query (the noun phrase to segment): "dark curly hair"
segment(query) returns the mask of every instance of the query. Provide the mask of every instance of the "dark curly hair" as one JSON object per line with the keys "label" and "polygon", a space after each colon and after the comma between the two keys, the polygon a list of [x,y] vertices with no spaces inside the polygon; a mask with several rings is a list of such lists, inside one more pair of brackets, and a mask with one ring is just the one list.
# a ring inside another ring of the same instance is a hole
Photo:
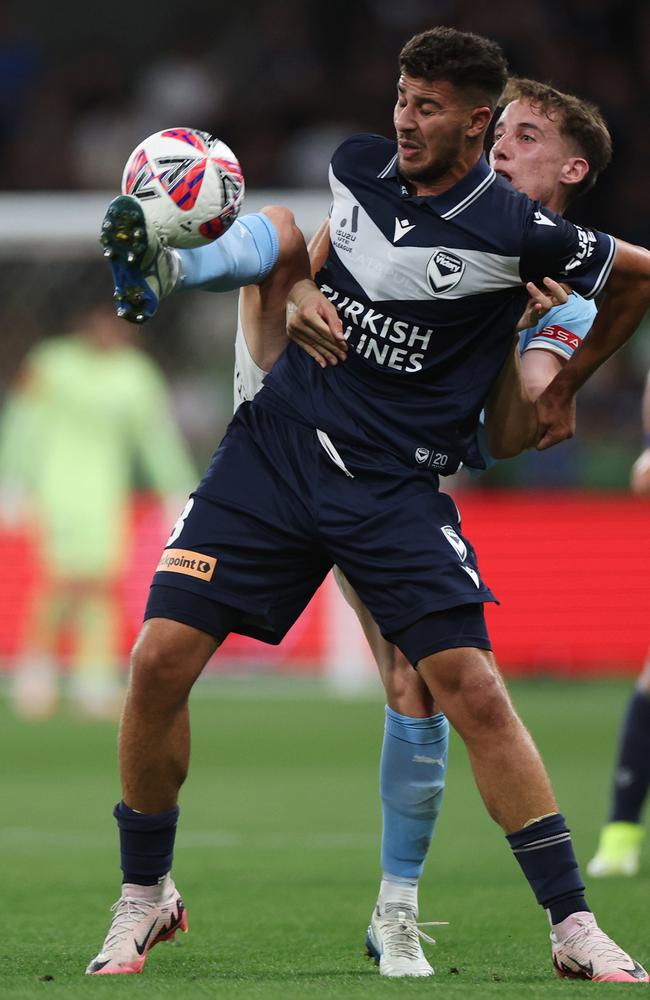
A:
{"label": "dark curly hair", "polygon": [[580,183],[572,186],[571,199],[592,189],[601,172],[608,166],[612,155],[612,140],[607,126],[597,106],[572,95],[561,92],[550,85],[527,79],[513,77],[509,80],[503,93],[501,102],[504,106],[513,101],[523,99],[529,101],[536,111],[541,112],[550,120],[557,123],[561,135],[573,143],[577,152],[589,163],[589,172]]}
{"label": "dark curly hair", "polygon": [[495,110],[508,78],[508,68],[504,55],[496,42],[474,33],[464,32],[448,27],[438,26],[414,36],[402,48],[399,59],[400,70],[409,76],[430,81],[447,81],[462,90],[471,93],[471,97]]}

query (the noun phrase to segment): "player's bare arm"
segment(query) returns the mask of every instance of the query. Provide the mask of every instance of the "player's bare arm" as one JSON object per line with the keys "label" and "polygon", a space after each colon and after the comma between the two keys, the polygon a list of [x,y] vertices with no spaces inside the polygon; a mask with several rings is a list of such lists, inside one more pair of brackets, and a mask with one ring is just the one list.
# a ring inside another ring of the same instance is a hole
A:
{"label": "player's bare arm", "polygon": [[540,396],[536,403],[539,425],[537,449],[543,450],[573,435],[575,428],[575,394],[588,378],[613,354],[630,339],[650,306],[650,251],[617,239],[615,257],[611,273],[605,287],[605,295],[592,329],[567,363]]}
{"label": "player's bare arm", "polygon": [[[341,322],[336,311],[313,281],[299,282],[290,293],[288,304],[288,335],[311,357],[324,369],[328,364],[335,365],[347,356],[347,343],[343,335]],[[329,248],[329,220],[324,220],[310,241],[308,248],[312,278],[316,275],[326,261]]]}
{"label": "player's bare arm", "polygon": [[559,283],[547,277],[540,288],[530,281],[527,285],[529,299],[525,310],[517,326],[517,335],[514,339],[512,349],[491,392],[485,407],[487,440],[491,455],[498,459],[511,458],[536,444],[538,424],[534,402],[562,367],[563,359],[552,352],[538,349],[520,354],[519,332],[534,326],[552,307],[567,303],[568,297],[566,289]]}

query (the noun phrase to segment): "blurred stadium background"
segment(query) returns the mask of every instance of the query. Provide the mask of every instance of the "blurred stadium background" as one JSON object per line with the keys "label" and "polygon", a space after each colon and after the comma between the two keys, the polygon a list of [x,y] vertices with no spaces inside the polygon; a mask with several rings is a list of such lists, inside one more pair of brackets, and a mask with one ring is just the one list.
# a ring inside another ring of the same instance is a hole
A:
{"label": "blurred stadium background", "polygon": [[[187,18],[172,6],[116,0],[89,10],[75,1],[59,6],[55,18],[44,0],[25,5],[6,0],[0,10],[0,321],[2,332],[1,403],[29,349],[44,338],[69,331],[77,304],[111,297],[110,277],[97,245],[98,224],[107,201],[115,194],[125,158],[139,139],[160,128],[180,124],[205,128],[225,139],[238,153],[247,181],[246,211],[276,200],[291,206],[308,236],[327,212],[326,169],[330,152],[352,130],[390,133],[397,53],[404,39],[437,22],[488,34],[502,42],[514,72],[546,80],[598,103],[614,136],[614,161],[594,192],[578,202],[570,217],[647,246],[650,239],[649,134],[645,127],[650,81],[650,5],[642,0],[525,0],[499,0],[483,5],[467,0],[329,0],[328,4],[246,2],[226,6],[196,2]],[[478,481],[459,476],[449,486],[459,498],[466,530],[481,554],[483,572],[503,604],[490,612],[496,649],[506,671],[527,673],[636,672],[648,642],[650,523],[647,504],[628,496],[629,469],[641,445],[640,395],[650,360],[648,321],[626,350],[617,355],[580,394],[578,437],[551,452],[501,464]],[[203,468],[229,420],[236,297],[194,294],[168,302],[157,318],[133,336],[161,365],[169,382],[177,415],[199,466]],[[328,675],[338,686],[361,687],[374,675],[353,621],[329,582],[279,651],[248,640],[231,639],[217,669]],[[0,521],[0,663],[10,670],[18,648],[29,593],[39,573],[39,551],[28,525],[11,526]],[[149,578],[168,526],[165,515],[144,491],[133,497],[133,544],[122,582],[122,645],[125,655],[137,629]]]}

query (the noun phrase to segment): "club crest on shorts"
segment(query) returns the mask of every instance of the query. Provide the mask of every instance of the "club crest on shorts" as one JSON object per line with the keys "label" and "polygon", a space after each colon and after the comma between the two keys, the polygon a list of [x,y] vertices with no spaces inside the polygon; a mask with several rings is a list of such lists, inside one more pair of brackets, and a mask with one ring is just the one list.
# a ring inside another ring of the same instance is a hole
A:
{"label": "club crest on shorts", "polygon": [[462,278],[465,270],[466,264],[460,257],[445,248],[436,248],[427,265],[427,279],[434,294],[441,294],[450,291],[458,285]]}
{"label": "club crest on shorts", "polygon": [[463,563],[467,557],[467,548],[464,541],[457,533],[451,525],[444,525],[440,529],[447,540],[457,553]]}

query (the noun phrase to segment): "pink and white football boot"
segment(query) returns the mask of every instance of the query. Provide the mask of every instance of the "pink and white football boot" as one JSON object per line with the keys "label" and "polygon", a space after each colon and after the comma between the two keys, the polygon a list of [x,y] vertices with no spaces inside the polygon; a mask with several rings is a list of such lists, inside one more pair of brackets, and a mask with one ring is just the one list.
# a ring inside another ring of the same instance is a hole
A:
{"label": "pink and white football boot", "polygon": [[585,979],[599,982],[648,983],[650,978],[644,968],[624,951],[599,928],[592,913],[586,911],[573,914],[554,927],[551,933],[552,951],[552,960],[558,976],[576,979]]}
{"label": "pink and white football boot", "polygon": [[121,898],[110,908],[115,914],[99,954],[88,965],[85,973],[91,975],[141,973],[148,953],[153,946],[162,941],[172,940],[178,930],[188,932],[187,913],[182,899],[168,873],[157,886],[123,885]]}

